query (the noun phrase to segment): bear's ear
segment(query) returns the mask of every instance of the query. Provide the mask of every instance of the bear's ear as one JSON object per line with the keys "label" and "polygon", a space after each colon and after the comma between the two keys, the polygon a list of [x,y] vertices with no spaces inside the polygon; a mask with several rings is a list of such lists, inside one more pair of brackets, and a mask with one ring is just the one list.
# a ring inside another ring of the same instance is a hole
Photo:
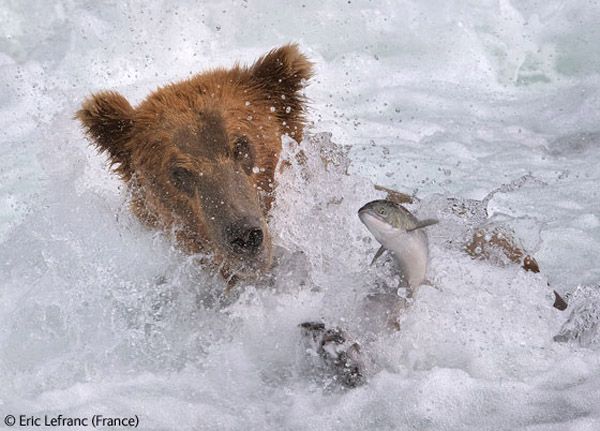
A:
{"label": "bear's ear", "polygon": [[107,152],[113,165],[118,164],[116,171],[127,179],[131,176],[130,151],[127,145],[134,122],[135,111],[126,99],[117,92],[105,91],[93,95],[84,101],[81,109],[74,115],[82,124],[86,133],[100,152]]}
{"label": "bear's ear", "polygon": [[275,108],[277,117],[281,120],[289,123],[302,122],[304,105],[306,101],[300,92],[304,87],[313,74],[312,63],[300,51],[297,44],[289,44],[273,50],[257,60],[250,69],[252,78],[258,88],[265,93]]}

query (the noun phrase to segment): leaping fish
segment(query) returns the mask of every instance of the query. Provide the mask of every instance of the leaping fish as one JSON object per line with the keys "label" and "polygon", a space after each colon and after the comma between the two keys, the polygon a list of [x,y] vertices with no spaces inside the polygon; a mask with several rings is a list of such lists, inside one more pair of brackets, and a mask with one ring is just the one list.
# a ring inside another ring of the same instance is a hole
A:
{"label": "leaping fish", "polygon": [[401,285],[408,287],[409,297],[414,291],[425,279],[427,269],[429,253],[427,236],[423,228],[438,223],[436,219],[419,220],[401,205],[388,200],[374,200],[363,206],[358,212],[358,217],[381,245],[370,264],[372,264],[387,250],[392,253],[402,274]]}

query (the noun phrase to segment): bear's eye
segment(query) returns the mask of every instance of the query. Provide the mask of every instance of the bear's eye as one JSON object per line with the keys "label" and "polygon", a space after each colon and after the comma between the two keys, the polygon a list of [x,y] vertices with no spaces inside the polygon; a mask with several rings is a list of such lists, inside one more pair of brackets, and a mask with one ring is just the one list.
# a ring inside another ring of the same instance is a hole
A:
{"label": "bear's eye", "polygon": [[237,137],[234,143],[234,158],[237,160],[242,161],[250,158],[250,144],[248,140],[245,136]]}
{"label": "bear's eye", "polygon": [[236,138],[234,142],[233,155],[234,159],[242,164],[243,169],[249,176],[252,171],[253,163],[252,151],[250,142],[246,136],[241,136]]}
{"label": "bear's eye", "polygon": [[178,189],[189,195],[193,195],[194,193],[195,177],[193,173],[187,169],[179,167],[175,167],[171,172],[171,181],[174,186]]}

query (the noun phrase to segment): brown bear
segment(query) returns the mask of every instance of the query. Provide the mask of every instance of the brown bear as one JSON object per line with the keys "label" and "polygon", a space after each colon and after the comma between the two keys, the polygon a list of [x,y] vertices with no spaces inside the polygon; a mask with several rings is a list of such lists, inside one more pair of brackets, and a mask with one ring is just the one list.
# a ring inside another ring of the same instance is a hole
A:
{"label": "brown bear", "polygon": [[237,65],[229,69],[214,69],[158,89],[135,108],[119,93],[111,91],[97,93],[86,99],[75,117],[82,123],[86,133],[98,150],[107,153],[112,166],[132,191],[131,210],[146,224],[173,232],[180,247],[188,253],[205,253],[212,256],[212,262],[229,281],[257,276],[266,271],[272,263],[271,240],[267,225],[267,215],[272,203],[275,169],[280,155],[282,135],[288,134],[300,142],[305,120],[306,101],[301,92],[306,82],[312,76],[312,65],[294,43],[270,51],[249,67]]}

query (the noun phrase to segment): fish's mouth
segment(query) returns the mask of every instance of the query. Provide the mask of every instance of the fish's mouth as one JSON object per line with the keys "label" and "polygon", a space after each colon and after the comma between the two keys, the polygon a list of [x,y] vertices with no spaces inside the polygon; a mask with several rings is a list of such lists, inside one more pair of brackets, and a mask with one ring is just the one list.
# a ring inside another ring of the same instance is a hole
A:
{"label": "fish's mouth", "polygon": [[376,239],[379,242],[383,244],[386,240],[385,239],[396,235],[398,231],[381,216],[371,209],[367,209],[359,212],[359,218],[361,221]]}
{"label": "fish's mouth", "polygon": [[372,217],[376,219],[381,222],[388,224],[384,217],[379,214],[375,211],[370,208],[367,208],[368,204],[359,209],[358,214],[359,217],[364,224],[364,219],[368,216]]}

